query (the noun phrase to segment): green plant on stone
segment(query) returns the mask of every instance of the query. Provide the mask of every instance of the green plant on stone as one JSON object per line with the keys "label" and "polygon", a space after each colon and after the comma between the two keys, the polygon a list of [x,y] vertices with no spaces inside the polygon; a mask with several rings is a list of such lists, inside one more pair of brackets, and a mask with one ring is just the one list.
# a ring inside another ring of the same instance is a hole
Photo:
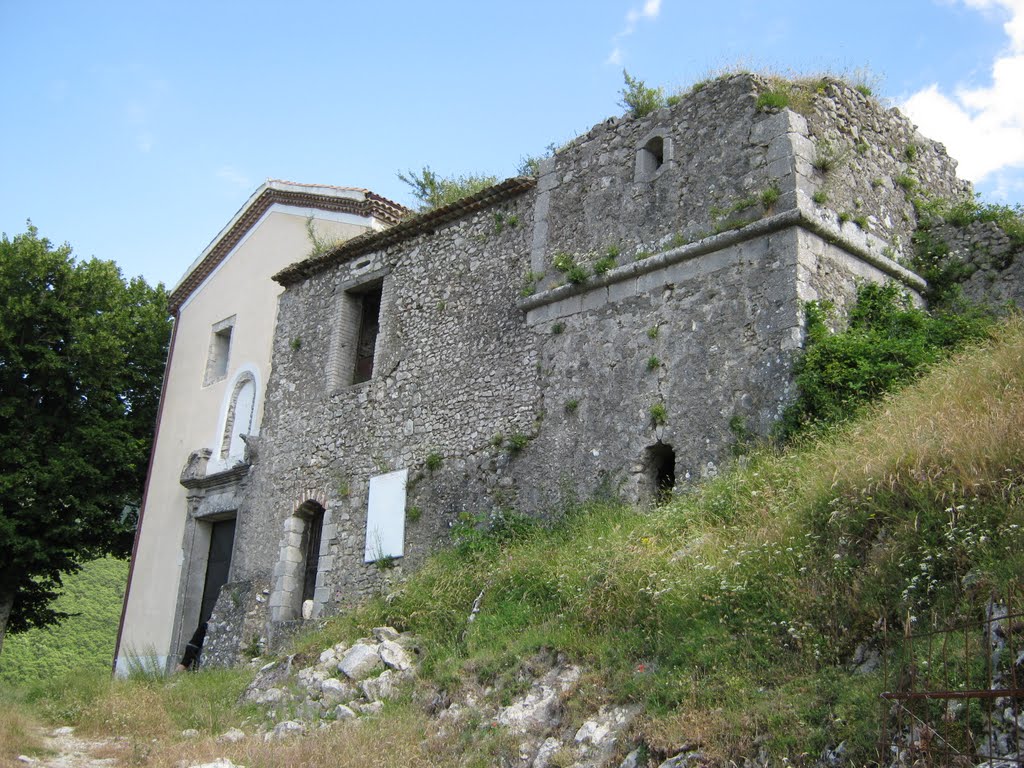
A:
{"label": "green plant on stone", "polygon": [[623,73],[625,84],[620,93],[622,97],[619,103],[634,117],[640,118],[648,115],[665,105],[665,98],[662,88],[650,88],[641,80],[631,77],[624,69]]}
{"label": "green plant on stone", "polygon": [[579,399],[574,398],[570,398],[565,402],[564,409],[567,414],[572,414],[576,412],[578,408],[580,403]]}
{"label": "green plant on stone", "polygon": [[497,433],[492,436],[490,442],[491,446],[495,448],[501,448],[504,443],[504,437],[502,433]]}
{"label": "green plant on stone", "polygon": [[589,272],[585,266],[577,264],[568,269],[565,273],[566,279],[572,284],[580,284],[585,282],[589,276]]}
{"label": "green plant on stone", "polygon": [[688,239],[681,233],[675,233],[669,242],[669,248],[678,248],[688,244]]}
{"label": "green plant on stone", "polygon": [[871,180],[871,184],[872,188],[877,189],[884,185],[884,181],[881,177],[876,177]]}
{"label": "green plant on stone", "polygon": [[614,257],[606,256],[599,259],[594,263],[593,269],[594,275],[601,275],[609,271],[615,267],[616,263]]}
{"label": "green plant on stone", "polygon": [[864,155],[870,150],[870,146],[865,140],[861,139],[855,143],[855,149],[859,155]]}
{"label": "green plant on stone", "polygon": [[862,215],[858,215],[853,217],[852,218],[853,223],[861,229],[867,231],[869,227],[869,223],[867,217]]}
{"label": "green plant on stone", "polygon": [[779,88],[762,92],[758,97],[756,101],[755,108],[759,111],[775,111],[786,108],[790,105],[790,94],[788,88]]}
{"label": "green plant on stone", "polygon": [[392,555],[381,555],[374,560],[375,567],[379,570],[388,570],[394,568],[397,563],[396,557]]}
{"label": "green plant on stone", "polygon": [[822,174],[826,174],[835,169],[843,162],[845,156],[841,149],[832,144],[831,142],[825,139],[820,139],[817,143],[815,154],[812,164],[814,168]]}
{"label": "green plant on stone", "polygon": [[443,455],[437,452],[432,452],[425,458],[425,466],[429,471],[433,472],[439,469],[443,466],[444,459]]}
{"label": "green plant on stone", "polygon": [[641,261],[646,259],[653,255],[652,251],[642,249],[637,251],[634,257],[634,261]]}
{"label": "green plant on stone", "polygon": [[828,200],[828,196],[827,192],[823,189],[817,189],[812,195],[812,201],[817,204],[821,205],[825,204]]}
{"label": "green plant on stone", "polygon": [[564,324],[561,322],[557,322],[552,325],[551,329],[552,335],[558,335],[563,333],[565,328]]}
{"label": "green plant on stone", "polygon": [[656,426],[661,426],[667,423],[667,407],[663,402],[659,402],[650,406],[649,413],[652,423]]}
{"label": "green plant on stone", "polygon": [[852,214],[846,211],[840,211],[838,215],[839,222],[842,224],[848,222],[852,219]]}
{"label": "green plant on stone", "polygon": [[854,86],[855,90],[862,95],[866,97],[870,97],[873,95],[873,91],[869,85],[863,83],[859,83]]}
{"label": "green plant on stone", "polygon": [[659,334],[659,326],[655,325],[647,329],[646,334],[649,339],[654,339],[658,338]]}
{"label": "green plant on stone", "polygon": [[302,339],[299,337],[294,337],[290,342],[290,348],[294,351],[299,351],[302,347]]}
{"label": "green plant on stone", "polygon": [[544,274],[541,272],[528,271],[524,274],[524,284],[520,291],[520,295],[524,297],[531,296],[536,292],[537,284],[543,279]]}
{"label": "green plant on stone", "polygon": [[766,209],[771,209],[779,200],[781,193],[777,184],[773,184],[761,192],[759,196],[761,205]]}
{"label": "green plant on stone", "polygon": [[576,266],[576,260],[572,255],[562,251],[557,251],[552,257],[552,266],[561,273],[566,273],[571,269]]}
{"label": "green plant on stone", "polygon": [[529,443],[529,438],[527,435],[517,432],[509,436],[507,443],[509,453],[514,454],[520,453]]}
{"label": "green plant on stone", "polygon": [[660,368],[662,364],[660,359],[657,356],[651,355],[646,362],[646,367],[648,371],[652,371]]}
{"label": "green plant on stone", "polygon": [[913,143],[909,143],[904,149],[903,154],[904,158],[909,162],[914,162],[918,155],[919,149],[917,144]]}
{"label": "green plant on stone", "polygon": [[897,186],[906,191],[910,191],[916,188],[918,184],[917,180],[912,176],[905,174],[901,174],[894,178],[894,182]]}
{"label": "green plant on stone", "polygon": [[410,506],[406,513],[406,520],[410,523],[416,523],[422,518],[422,509],[417,506]]}
{"label": "green plant on stone", "polygon": [[621,249],[619,245],[613,243],[608,246],[605,251],[605,256],[614,260],[618,258],[621,252]]}

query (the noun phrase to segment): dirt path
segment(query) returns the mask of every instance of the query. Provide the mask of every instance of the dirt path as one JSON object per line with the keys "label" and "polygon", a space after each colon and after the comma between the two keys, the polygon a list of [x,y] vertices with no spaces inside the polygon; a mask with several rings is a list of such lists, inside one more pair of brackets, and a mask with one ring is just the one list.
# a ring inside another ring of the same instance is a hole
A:
{"label": "dirt path", "polygon": [[56,754],[38,758],[19,757],[19,763],[28,766],[35,766],[39,768],[100,768],[117,766],[118,760],[110,754],[119,750],[118,739],[86,739],[75,736],[73,728],[63,727],[43,735],[43,741],[46,748]]}

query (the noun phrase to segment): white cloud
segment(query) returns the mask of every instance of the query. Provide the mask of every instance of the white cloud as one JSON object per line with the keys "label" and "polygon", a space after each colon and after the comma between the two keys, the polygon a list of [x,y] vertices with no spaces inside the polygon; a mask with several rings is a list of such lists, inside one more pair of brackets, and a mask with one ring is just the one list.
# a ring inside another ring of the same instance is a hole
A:
{"label": "white cloud", "polygon": [[618,66],[623,63],[623,53],[621,41],[634,33],[638,21],[645,19],[655,20],[660,13],[662,0],[645,0],[640,8],[631,8],[626,14],[624,26],[612,39],[613,48],[606,60],[606,64]]}
{"label": "white cloud", "polygon": [[901,106],[904,112],[919,125],[924,133],[944,143],[951,155],[959,161],[959,175],[976,182],[1003,170],[1024,169],[1024,0],[962,0],[967,6],[978,10],[1008,12],[1010,17],[1002,26],[1009,39],[1008,49],[996,57],[992,64],[990,85],[978,87],[957,87],[951,95],[943,92],[936,83],[915,93]]}
{"label": "white cloud", "polygon": [[243,190],[249,190],[254,186],[247,176],[230,166],[222,166],[216,173],[216,177],[230,184]]}

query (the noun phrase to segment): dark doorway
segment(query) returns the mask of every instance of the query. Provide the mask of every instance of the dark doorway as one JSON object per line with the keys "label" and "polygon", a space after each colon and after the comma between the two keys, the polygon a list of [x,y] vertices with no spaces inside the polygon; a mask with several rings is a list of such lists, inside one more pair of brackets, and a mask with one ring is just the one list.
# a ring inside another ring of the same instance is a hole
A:
{"label": "dark doorway", "polygon": [[221,587],[228,581],[236,522],[235,518],[212,523],[210,545],[199,621],[200,625],[208,621],[211,615]]}
{"label": "dark doorway", "polygon": [[659,441],[647,449],[646,463],[648,476],[651,482],[654,498],[657,503],[662,503],[670,499],[676,482],[675,469],[676,457],[674,449],[670,446]]}
{"label": "dark doorway", "polygon": [[303,547],[304,557],[303,582],[302,602],[313,599],[315,591],[320,554],[320,544],[322,533],[324,514],[324,509],[316,504],[311,515],[308,519],[304,535]]}

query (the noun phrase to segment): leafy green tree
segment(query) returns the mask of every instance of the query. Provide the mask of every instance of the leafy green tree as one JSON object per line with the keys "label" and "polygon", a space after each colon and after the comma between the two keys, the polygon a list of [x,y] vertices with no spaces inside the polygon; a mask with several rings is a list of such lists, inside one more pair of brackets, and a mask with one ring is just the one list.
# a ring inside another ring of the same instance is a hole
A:
{"label": "leafy green tree", "polygon": [[427,165],[418,173],[411,170],[406,174],[398,172],[398,178],[410,187],[414,196],[420,203],[420,212],[442,207],[470,195],[474,194],[495,184],[498,179],[494,176],[473,174],[465,176],[454,176],[446,177],[437,175]]}
{"label": "leafy green tree", "polygon": [[164,286],[150,287],[139,277],[126,282],[114,262],[92,259],[76,263],[68,245],[53,247],[30,223],[27,232],[11,239],[0,237],[0,649],[5,632],[52,624],[63,616],[50,605],[61,588],[61,574],[74,573],[84,562],[107,553],[123,555],[129,551],[149,454],[170,327]]}

